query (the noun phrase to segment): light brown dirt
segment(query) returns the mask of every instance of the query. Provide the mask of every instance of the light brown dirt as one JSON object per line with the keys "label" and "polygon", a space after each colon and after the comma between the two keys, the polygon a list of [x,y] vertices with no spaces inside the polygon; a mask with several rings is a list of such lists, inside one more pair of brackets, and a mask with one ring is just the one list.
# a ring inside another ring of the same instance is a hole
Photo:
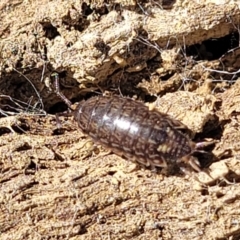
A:
{"label": "light brown dirt", "polygon": [[[165,0],[159,1],[63,1],[59,0],[45,1],[2,0],[0,4],[0,142],[0,239],[85,239],[205,239],[228,239],[235,240],[240,239],[240,146],[239,87],[240,51],[237,47],[232,53],[226,52],[238,46],[240,7],[237,1],[218,0],[194,1]],[[50,75],[55,71],[59,71],[61,88],[68,98],[76,101],[98,94],[120,94],[124,96],[133,97],[150,105],[154,104],[157,110],[164,112],[183,122],[193,133],[193,141],[216,141],[215,145],[207,150],[216,156],[215,161],[202,172],[185,175],[178,172],[172,175],[164,175],[159,168],[157,173],[133,163],[111,153],[106,149],[96,145],[80,131],[71,117],[63,116],[58,120],[52,113],[60,112],[66,109],[55,93]],[[224,42],[214,52],[214,46],[220,41]]]}

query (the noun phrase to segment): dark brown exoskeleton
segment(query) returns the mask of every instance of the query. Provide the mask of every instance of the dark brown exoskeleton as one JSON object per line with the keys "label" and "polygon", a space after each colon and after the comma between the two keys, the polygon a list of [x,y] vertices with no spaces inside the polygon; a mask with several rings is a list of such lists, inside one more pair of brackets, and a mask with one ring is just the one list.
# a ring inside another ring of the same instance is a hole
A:
{"label": "dark brown exoskeleton", "polygon": [[[151,110],[141,102],[130,99],[117,96],[110,97],[102,96],[96,96],[84,101],[80,102],[76,108],[72,113],[80,129],[89,136],[96,142],[111,150],[115,153],[133,161],[136,161],[147,166],[168,167],[174,165],[185,168],[188,163],[195,171],[201,171],[199,161],[191,155],[206,145],[205,142],[195,143],[181,130],[188,130],[188,128],[179,121],[174,119],[167,114],[161,113],[156,110]],[[56,77],[56,92],[71,110],[71,103],[59,90],[57,74]]]}

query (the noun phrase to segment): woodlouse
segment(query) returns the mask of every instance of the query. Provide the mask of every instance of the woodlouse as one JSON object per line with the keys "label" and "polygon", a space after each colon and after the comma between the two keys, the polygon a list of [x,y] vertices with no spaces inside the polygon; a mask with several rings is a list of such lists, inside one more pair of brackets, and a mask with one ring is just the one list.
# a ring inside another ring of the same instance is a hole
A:
{"label": "woodlouse", "polygon": [[[200,148],[204,147],[206,142],[194,143],[185,132],[190,130],[179,121],[174,119],[167,114],[161,113],[156,110],[151,110],[141,102],[130,99],[117,96],[110,97],[102,96],[97,96],[84,101],[80,102],[76,108],[72,113],[80,129],[89,136],[96,142],[111,150],[115,153],[133,161],[136,161],[147,166],[167,167],[177,165],[183,170],[188,163],[195,171],[201,171],[199,161],[191,155]],[[71,102],[60,92],[58,82],[58,77],[56,77],[56,92],[67,105],[71,108]]]}

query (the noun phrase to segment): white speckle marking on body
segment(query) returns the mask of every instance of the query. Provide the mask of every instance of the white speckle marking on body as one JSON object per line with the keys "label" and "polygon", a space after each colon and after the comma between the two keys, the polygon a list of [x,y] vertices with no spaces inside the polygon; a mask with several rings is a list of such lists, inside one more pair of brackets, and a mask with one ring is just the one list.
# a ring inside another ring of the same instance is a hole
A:
{"label": "white speckle marking on body", "polygon": [[129,120],[124,119],[120,118],[121,119],[115,119],[114,121],[114,125],[118,128],[124,130],[129,130],[127,131],[131,134],[135,134],[137,133],[139,128],[134,124],[133,123],[131,124]]}

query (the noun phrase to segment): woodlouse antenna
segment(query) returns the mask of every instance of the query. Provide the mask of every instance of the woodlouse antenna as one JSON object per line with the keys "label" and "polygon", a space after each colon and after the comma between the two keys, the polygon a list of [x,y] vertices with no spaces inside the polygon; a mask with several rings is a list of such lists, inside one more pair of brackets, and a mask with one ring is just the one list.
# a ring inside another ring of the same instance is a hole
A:
{"label": "woodlouse antenna", "polygon": [[60,97],[72,112],[73,110],[71,106],[72,104],[70,100],[61,92],[59,82],[59,74],[57,72],[53,72],[51,75],[52,78],[54,78],[54,86],[55,92],[59,97],[59,99]]}

